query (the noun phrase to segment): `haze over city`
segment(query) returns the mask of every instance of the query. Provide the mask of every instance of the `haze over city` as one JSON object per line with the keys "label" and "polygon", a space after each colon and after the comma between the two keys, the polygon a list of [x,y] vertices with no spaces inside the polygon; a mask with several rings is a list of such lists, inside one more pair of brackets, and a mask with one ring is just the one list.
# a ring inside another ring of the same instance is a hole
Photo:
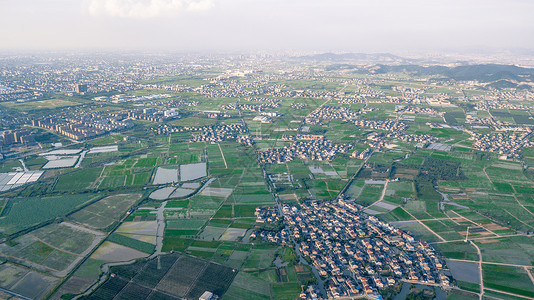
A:
{"label": "haze over city", "polygon": [[534,50],[534,22],[532,21],[533,1],[523,0],[426,1],[422,0],[399,1],[395,0],[367,1],[335,0],[330,1],[306,0],[117,0],[0,0],[0,50],[32,49],[36,50],[81,49],[142,49],[184,51],[266,51],[273,50],[368,52],[388,52],[397,54],[445,52],[473,52],[490,53],[508,50],[530,53]]}

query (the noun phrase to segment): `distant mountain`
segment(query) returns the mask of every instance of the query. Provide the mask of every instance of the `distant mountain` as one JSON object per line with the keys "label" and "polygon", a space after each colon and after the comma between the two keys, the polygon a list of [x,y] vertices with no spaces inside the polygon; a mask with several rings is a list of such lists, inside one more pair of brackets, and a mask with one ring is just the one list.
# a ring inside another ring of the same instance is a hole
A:
{"label": "distant mountain", "polygon": [[[436,66],[430,66],[426,67],[417,65],[379,65],[369,68],[359,69],[357,72],[381,74],[392,72],[399,72],[425,76],[436,75],[440,75],[444,77],[460,81],[465,81],[476,80],[480,82],[498,82],[496,86],[502,87],[509,86],[515,82],[534,82],[534,68],[527,68],[510,65],[488,64],[481,64],[479,65],[467,65],[454,67]],[[499,82],[500,81],[507,81],[505,82]]]}
{"label": "distant mountain", "polygon": [[379,63],[380,62],[407,62],[410,60],[388,53],[372,53],[368,54],[364,53],[344,53],[340,54],[332,53],[324,53],[320,54],[302,56],[298,57],[298,59],[308,60],[323,61],[339,62],[344,61],[359,61]]}

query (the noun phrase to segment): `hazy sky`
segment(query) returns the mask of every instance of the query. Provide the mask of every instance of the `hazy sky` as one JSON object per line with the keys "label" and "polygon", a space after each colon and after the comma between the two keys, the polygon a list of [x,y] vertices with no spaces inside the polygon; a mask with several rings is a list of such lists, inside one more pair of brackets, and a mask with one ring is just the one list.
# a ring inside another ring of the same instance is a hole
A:
{"label": "hazy sky", "polygon": [[534,0],[323,0],[69,0],[0,0],[0,49],[65,49],[88,48],[159,49],[185,51],[208,50],[299,50],[373,52],[439,51],[444,49],[489,48],[518,48],[534,50]]}

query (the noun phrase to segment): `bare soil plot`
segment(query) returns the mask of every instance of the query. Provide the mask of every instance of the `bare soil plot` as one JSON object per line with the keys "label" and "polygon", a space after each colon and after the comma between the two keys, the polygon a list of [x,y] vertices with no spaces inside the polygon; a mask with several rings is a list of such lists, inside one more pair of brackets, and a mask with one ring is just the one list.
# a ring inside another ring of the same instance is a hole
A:
{"label": "bare soil plot", "polygon": [[105,241],[101,246],[101,247],[96,250],[91,257],[93,259],[102,260],[112,262],[127,261],[139,258],[146,257],[148,254],[135,250],[131,248],[120,245],[111,242]]}
{"label": "bare soil plot", "polygon": [[69,218],[76,222],[85,224],[92,228],[103,229],[111,225],[113,222],[118,221],[122,214],[126,212],[135,202],[141,198],[142,194],[119,194],[115,195],[109,196],[92,204],[69,216]]}
{"label": "bare soil plot", "polygon": [[399,206],[391,204],[382,201],[375,204],[375,205],[379,207],[381,207],[388,210],[392,210],[396,208],[397,207]]}
{"label": "bare soil plot", "polygon": [[200,239],[207,240],[207,241],[218,240],[225,231],[227,229],[223,228],[210,226],[206,226],[202,232],[199,236]]}
{"label": "bare soil plot", "polygon": [[228,228],[223,234],[220,238],[220,240],[229,241],[235,241],[240,237],[244,236],[247,230],[246,229],[232,228]]}
{"label": "bare soil plot", "polygon": [[10,263],[7,263],[0,265],[0,287],[5,288],[3,289],[8,289],[15,283],[23,277],[29,270]]}
{"label": "bare soil plot", "polygon": [[48,299],[53,300],[62,300],[61,296],[67,294],[77,294],[81,293],[91,286],[95,281],[90,279],[78,276],[71,276],[66,282],[62,284],[58,290]]}
{"label": "bare soil plot", "polygon": [[118,233],[134,234],[141,235],[156,235],[157,229],[157,222],[155,221],[139,221],[135,222],[125,222],[115,231]]}
{"label": "bare soil plot", "polygon": [[43,275],[43,274],[31,271],[25,275],[22,279],[12,286],[11,290],[14,292],[32,299],[43,299],[48,292],[59,282],[59,279],[54,277]]}
{"label": "bare soil plot", "polygon": [[279,199],[283,201],[292,200],[296,200],[299,198],[295,195],[297,194],[292,193],[294,194],[285,194],[279,195]]}
{"label": "bare soil plot", "polygon": [[201,193],[201,195],[206,196],[221,197],[226,198],[230,196],[233,191],[233,189],[229,188],[222,188],[206,187]]}

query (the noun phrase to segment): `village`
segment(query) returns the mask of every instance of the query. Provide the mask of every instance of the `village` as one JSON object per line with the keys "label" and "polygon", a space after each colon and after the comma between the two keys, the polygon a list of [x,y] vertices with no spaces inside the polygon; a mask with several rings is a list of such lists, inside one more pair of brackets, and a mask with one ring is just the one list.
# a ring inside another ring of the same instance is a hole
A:
{"label": "village", "polygon": [[[332,299],[346,297],[368,296],[379,300],[380,291],[405,282],[438,285],[446,289],[451,285],[451,276],[442,257],[427,243],[418,241],[408,232],[396,228],[372,216],[362,213],[363,207],[349,200],[339,199],[331,202],[311,202],[301,204],[299,209],[295,206],[283,205],[281,213],[286,226],[280,232],[268,231],[260,231],[253,235],[266,241],[290,246],[294,244],[298,246],[299,252],[317,271],[321,280],[327,278],[326,282],[327,298]],[[257,223],[277,223],[281,218],[279,212],[272,208],[256,208]],[[304,289],[300,296],[303,299],[317,299],[316,287]]]}

